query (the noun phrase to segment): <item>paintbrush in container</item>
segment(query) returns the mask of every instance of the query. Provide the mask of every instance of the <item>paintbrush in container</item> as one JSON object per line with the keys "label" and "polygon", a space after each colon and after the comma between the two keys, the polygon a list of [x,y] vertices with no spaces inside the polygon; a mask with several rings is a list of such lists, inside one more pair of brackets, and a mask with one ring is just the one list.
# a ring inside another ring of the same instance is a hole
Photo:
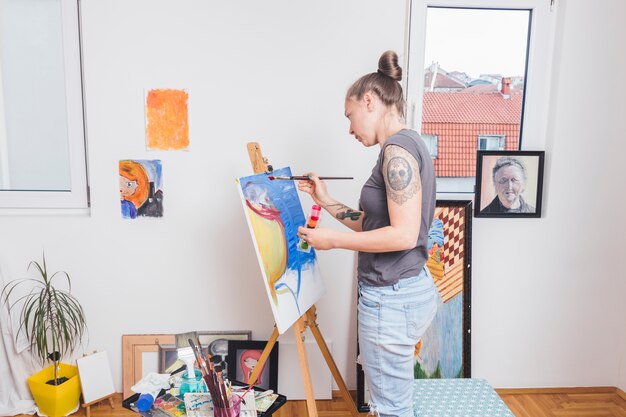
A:
{"label": "paintbrush in container", "polygon": [[189,344],[189,339],[193,340],[196,336],[196,332],[188,332],[186,333],[176,334],[176,345],[178,357],[181,360],[187,365],[187,374],[189,378],[195,378],[195,370],[194,365],[195,359],[195,353],[193,348]]}
{"label": "paintbrush in container", "polygon": [[203,378],[207,373],[208,375],[208,369],[205,361],[202,355],[201,348],[200,348],[195,344],[191,338],[189,338],[188,341],[189,346],[191,347],[195,356],[197,362],[201,371]]}
{"label": "paintbrush in container", "polygon": [[226,408],[231,406],[228,396],[227,390],[223,379],[222,369],[219,365],[215,367],[215,371],[217,378],[218,387],[220,395],[222,398],[221,402]]}

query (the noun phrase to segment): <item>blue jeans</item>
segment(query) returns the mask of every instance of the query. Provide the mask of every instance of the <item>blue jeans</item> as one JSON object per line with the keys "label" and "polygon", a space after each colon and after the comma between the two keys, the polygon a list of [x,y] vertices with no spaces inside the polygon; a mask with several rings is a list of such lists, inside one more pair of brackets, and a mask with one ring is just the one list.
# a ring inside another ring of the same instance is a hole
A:
{"label": "blue jeans", "polygon": [[413,400],[414,356],[415,346],[430,324],[436,313],[438,293],[429,270],[425,267],[418,276],[401,279],[396,285],[380,287],[372,286],[359,282],[358,327],[359,347],[360,351],[359,360],[363,368],[367,385],[370,391],[370,411],[382,417],[413,417]]}

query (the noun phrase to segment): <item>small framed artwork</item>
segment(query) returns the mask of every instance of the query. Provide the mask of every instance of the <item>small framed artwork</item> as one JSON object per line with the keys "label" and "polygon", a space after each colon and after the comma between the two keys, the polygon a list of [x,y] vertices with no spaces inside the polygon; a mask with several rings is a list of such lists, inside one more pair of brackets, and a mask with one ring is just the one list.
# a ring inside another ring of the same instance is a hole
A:
{"label": "small framed artwork", "polygon": [[[230,341],[228,345],[228,374],[231,379],[245,383],[249,383],[249,379],[256,366],[268,341]],[[278,342],[275,342],[271,352],[258,377],[254,385],[266,389],[271,389],[278,392]]]}
{"label": "small framed artwork", "polygon": [[477,155],[475,217],[541,217],[544,159],[545,151],[478,151]]}
{"label": "small framed artwork", "polygon": [[[224,376],[227,376],[227,369],[228,343],[232,340],[241,340],[243,341],[251,339],[251,331],[247,330],[229,331],[201,331],[197,332],[202,349],[204,355],[211,354],[213,363],[221,366],[224,371]],[[163,344],[159,346],[159,373],[170,373],[175,370],[184,365],[183,361],[179,361],[176,346],[172,344]]]}
{"label": "small framed artwork", "polygon": [[223,371],[223,376],[228,377],[228,358],[229,344],[233,341],[249,341],[251,338],[251,331],[237,330],[239,331],[203,331],[197,332],[200,343],[205,350],[211,355],[211,359],[213,363],[222,367]]}
{"label": "small framed artwork", "polygon": [[[414,347],[413,370],[414,379],[455,378],[471,378],[471,262],[472,202],[468,200],[437,200],[433,221],[429,230],[427,267],[437,289],[437,311],[433,320]],[[362,412],[369,412],[370,392],[361,364],[357,364],[357,409]]]}

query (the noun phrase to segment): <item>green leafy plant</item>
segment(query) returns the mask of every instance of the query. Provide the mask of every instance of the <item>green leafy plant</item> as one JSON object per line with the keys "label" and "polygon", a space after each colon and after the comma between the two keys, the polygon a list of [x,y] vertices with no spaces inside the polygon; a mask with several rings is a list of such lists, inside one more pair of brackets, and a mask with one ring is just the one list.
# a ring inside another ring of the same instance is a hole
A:
{"label": "green leafy plant", "polygon": [[[25,278],[12,281],[5,285],[2,291],[2,297],[5,303],[9,305],[10,314],[23,300],[19,320],[20,325],[15,338],[19,337],[20,332],[24,332],[32,349],[44,365],[47,359],[54,362],[54,380],[47,382],[53,385],[57,385],[64,382],[67,378],[58,378],[57,372],[60,359],[67,354],[73,352],[81,342],[87,330],[83,308],[75,297],[71,295],[71,282],[69,274],[64,271],[57,271],[50,276],[47,270],[44,252],[42,263],[31,261],[28,266],[27,270],[34,266],[38,273],[37,278]],[[18,287],[28,283],[32,286],[28,294],[22,296],[10,303],[9,298],[12,292]],[[53,281],[56,276],[66,278],[68,291],[53,286]]]}

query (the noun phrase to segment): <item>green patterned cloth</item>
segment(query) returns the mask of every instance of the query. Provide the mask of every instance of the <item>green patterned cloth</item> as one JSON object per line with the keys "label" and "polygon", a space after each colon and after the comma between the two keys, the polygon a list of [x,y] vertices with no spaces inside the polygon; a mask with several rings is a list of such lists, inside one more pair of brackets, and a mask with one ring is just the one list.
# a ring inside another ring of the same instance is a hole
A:
{"label": "green patterned cloth", "polygon": [[491,386],[484,379],[416,379],[414,383],[414,412],[416,417],[515,417]]}

